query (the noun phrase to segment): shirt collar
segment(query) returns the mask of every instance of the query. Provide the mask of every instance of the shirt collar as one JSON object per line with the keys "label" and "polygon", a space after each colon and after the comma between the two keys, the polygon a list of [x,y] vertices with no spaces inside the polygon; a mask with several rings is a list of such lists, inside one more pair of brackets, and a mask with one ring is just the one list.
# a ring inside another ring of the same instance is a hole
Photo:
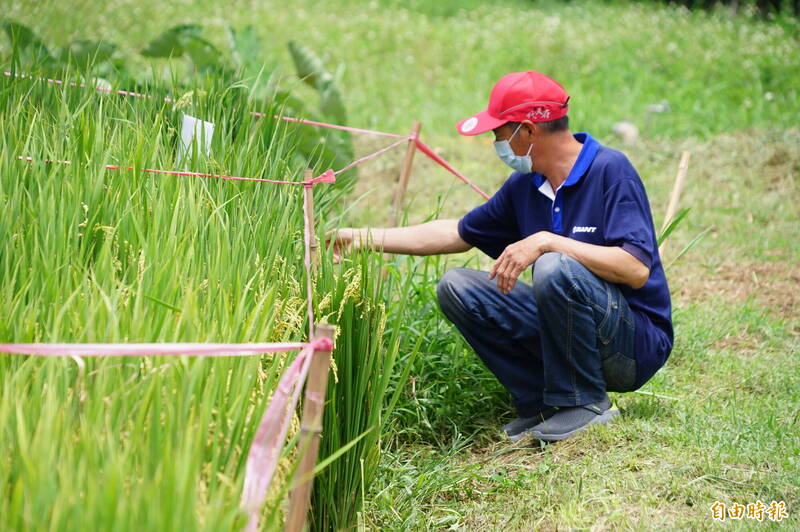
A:
{"label": "shirt collar", "polygon": [[[583,132],[574,134],[574,138],[583,145],[578,157],[566,179],[559,188],[574,185],[579,182],[586,172],[593,161],[600,147],[599,142],[594,139],[589,133]],[[541,190],[542,185],[547,182],[546,178],[540,173],[533,173],[533,181],[536,188]]]}

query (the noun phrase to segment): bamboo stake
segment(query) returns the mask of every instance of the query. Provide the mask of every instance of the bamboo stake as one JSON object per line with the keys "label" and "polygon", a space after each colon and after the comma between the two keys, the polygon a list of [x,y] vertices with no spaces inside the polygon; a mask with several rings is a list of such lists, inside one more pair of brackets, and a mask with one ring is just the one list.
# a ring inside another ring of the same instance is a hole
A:
{"label": "bamboo stake", "polygon": [[[672,220],[677,210],[679,198],[683,188],[685,179],[687,173],[691,154],[687,151],[683,151],[681,157],[678,170],[663,223],[660,231],[663,232]],[[663,254],[666,242],[665,240],[659,248],[659,255]]]}
{"label": "bamboo stake", "polygon": [[408,143],[407,150],[404,162],[399,178],[398,185],[390,218],[389,227],[396,227],[402,211],[404,203],[404,197],[407,189],[416,149],[415,139],[419,136],[421,125],[420,121],[415,121],[412,128],[411,137]]}
{"label": "bamboo stake", "polygon": [[[318,257],[318,244],[315,233],[314,218],[314,209],[313,188],[309,186],[304,187],[304,209],[305,223],[310,235],[310,255],[312,271],[316,274],[316,269]],[[313,179],[313,170],[307,169],[305,172],[305,180],[309,181]]]}
{"label": "bamboo stake", "polygon": [[[323,414],[331,355],[331,351],[316,350],[313,354],[305,390],[303,410],[298,447],[302,453],[298,469],[294,477],[285,529],[289,532],[301,532],[305,525],[309,508],[313,479],[312,475],[317,459],[322,427]],[[317,324],[317,339],[326,338],[333,340],[335,328],[327,324]]]}

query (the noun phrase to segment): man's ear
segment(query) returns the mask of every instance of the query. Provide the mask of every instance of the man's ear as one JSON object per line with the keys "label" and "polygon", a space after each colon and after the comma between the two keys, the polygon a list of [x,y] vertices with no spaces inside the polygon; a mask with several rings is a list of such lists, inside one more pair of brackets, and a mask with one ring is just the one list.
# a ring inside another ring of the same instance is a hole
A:
{"label": "man's ear", "polygon": [[522,125],[521,130],[525,132],[529,136],[534,139],[538,137],[541,133],[541,128],[535,123],[528,120],[525,120],[521,122]]}

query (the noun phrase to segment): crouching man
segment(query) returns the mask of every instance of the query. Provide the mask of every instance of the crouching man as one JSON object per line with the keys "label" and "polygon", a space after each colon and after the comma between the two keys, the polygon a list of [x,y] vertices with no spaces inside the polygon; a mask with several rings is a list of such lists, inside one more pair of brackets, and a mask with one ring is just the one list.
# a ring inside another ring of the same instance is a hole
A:
{"label": "crouching man", "polygon": [[[510,394],[519,416],[502,428],[506,436],[515,442],[528,434],[547,442],[566,439],[594,424],[605,424],[618,414],[606,391],[625,392],[639,388],[666,362],[673,345],[670,295],[658,251],[651,212],[643,184],[631,163],[619,152],[601,145],[587,133],[571,134],[568,128],[568,95],[560,84],[543,74],[530,71],[508,74],[494,85],[487,109],[456,124],[460,134],[475,135],[492,131],[498,157],[515,170],[493,197],[458,220],[438,220],[411,227],[380,229],[339,229],[334,237],[335,253],[346,247],[368,246],[388,252],[421,255],[463,252],[475,246],[496,260],[490,272],[461,268],[448,271],[436,286],[440,307]],[[532,286],[518,281],[520,274],[533,265]]]}

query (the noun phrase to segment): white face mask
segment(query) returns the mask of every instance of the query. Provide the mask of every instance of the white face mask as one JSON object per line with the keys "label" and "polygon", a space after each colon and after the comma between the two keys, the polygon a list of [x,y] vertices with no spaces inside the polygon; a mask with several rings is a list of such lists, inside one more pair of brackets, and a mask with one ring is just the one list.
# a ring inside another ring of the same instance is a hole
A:
{"label": "white face mask", "polygon": [[513,169],[522,173],[528,173],[532,172],[532,158],[529,156],[532,149],[532,143],[526,155],[522,156],[516,155],[510,145],[510,142],[522,126],[521,122],[509,139],[494,142],[495,149],[499,158]]}

